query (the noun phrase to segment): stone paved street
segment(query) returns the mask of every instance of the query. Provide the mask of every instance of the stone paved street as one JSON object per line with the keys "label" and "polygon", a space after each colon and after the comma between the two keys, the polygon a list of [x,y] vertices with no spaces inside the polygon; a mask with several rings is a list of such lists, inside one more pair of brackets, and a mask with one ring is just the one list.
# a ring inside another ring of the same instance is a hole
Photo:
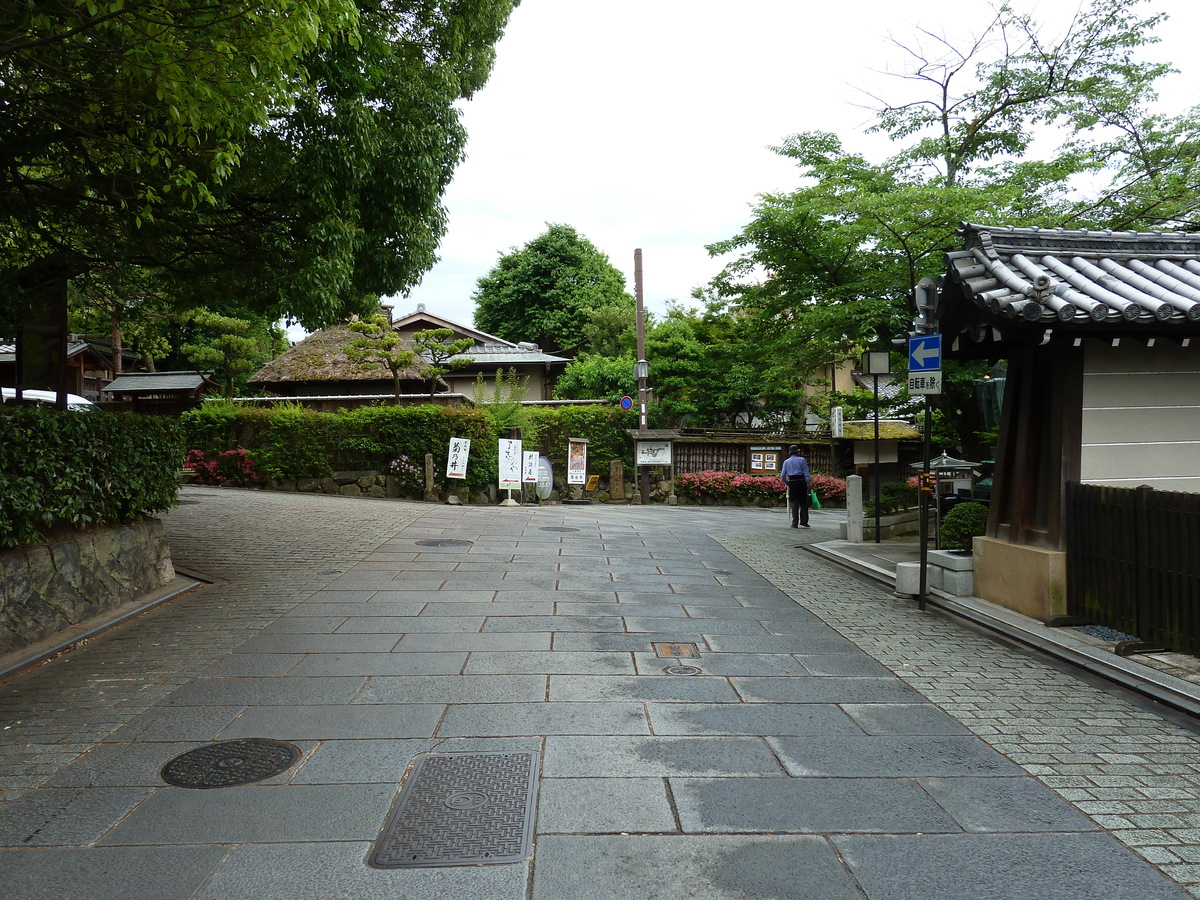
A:
{"label": "stone paved street", "polygon": [[[779,510],[589,506],[469,508],[188,487],[166,521],[176,566],[213,581],[0,685],[0,869],[10,898],[290,898],[644,898],[648,897],[951,900],[970,898],[1159,898],[1200,896],[1200,764],[1194,723],[936,612],[921,613],[880,586],[809,554],[801,545],[834,538],[838,512],[815,511],[812,530],[789,530]],[[539,753],[534,855],[514,864],[380,870],[365,864],[410,764],[430,751]],[[296,765],[260,783],[205,791],[167,786],[158,772],[169,759],[208,742],[253,737],[291,742],[302,754]],[[697,646],[698,658],[657,656],[652,642]],[[683,678],[663,672],[671,664],[694,664],[703,674]]]}

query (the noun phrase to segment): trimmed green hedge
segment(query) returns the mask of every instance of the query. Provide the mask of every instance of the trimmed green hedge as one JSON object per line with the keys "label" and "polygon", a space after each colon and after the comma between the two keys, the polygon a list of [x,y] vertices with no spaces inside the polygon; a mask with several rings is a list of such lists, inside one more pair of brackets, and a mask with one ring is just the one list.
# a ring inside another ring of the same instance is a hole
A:
{"label": "trimmed green hedge", "polygon": [[64,412],[36,407],[16,407],[0,410],[0,546],[9,547],[45,541],[52,530],[62,527],[114,526],[138,522],[144,514],[165,511],[176,504],[180,463],[183,449],[174,420],[130,414]]}
{"label": "trimmed green hedge", "polygon": [[[413,406],[374,406],[328,413],[315,412],[296,404],[257,408],[212,401],[180,416],[186,450],[199,450],[209,458],[231,449],[245,449],[258,472],[269,479],[323,478],[335,471],[375,470],[388,473],[392,462],[402,457],[423,461],[426,453],[432,453],[438,474],[437,483],[445,488],[444,470],[450,437],[468,438],[472,441],[466,485],[473,495],[498,481],[498,434],[484,407],[450,408],[432,404]],[[526,443],[525,449],[536,449],[558,466],[565,465],[568,437],[581,437],[589,440],[589,471],[606,474],[613,459],[627,464],[632,454],[627,413],[613,407],[587,406],[528,409],[528,431],[538,435],[537,444]]]}

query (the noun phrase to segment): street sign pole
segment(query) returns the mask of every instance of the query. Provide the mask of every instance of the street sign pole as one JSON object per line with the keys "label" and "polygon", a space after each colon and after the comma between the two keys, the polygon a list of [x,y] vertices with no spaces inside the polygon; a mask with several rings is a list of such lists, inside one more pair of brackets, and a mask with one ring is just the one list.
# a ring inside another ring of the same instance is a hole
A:
{"label": "street sign pole", "polygon": [[[915,300],[918,316],[914,323],[914,334],[909,337],[909,390],[924,393],[923,463],[919,491],[919,510],[920,574],[918,600],[918,608],[922,611],[926,610],[927,591],[929,520],[930,501],[937,502],[936,489],[930,491],[931,442],[932,420],[931,395],[941,392],[941,335],[938,331],[938,284],[933,278],[923,278],[917,286]],[[914,372],[922,373],[914,377]]]}

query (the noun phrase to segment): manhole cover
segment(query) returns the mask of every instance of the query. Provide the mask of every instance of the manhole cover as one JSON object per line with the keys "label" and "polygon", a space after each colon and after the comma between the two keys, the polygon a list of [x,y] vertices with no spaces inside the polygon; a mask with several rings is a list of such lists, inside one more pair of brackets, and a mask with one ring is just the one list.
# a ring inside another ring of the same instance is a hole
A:
{"label": "manhole cover", "polygon": [[511,863],[526,859],[531,853],[539,754],[535,751],[522,752],[432,753],[419,756],[369,857],[369,864],[376,868],[413,868]]}
{"label": "manhole cover", "polygon": [[473,542],[468,540],[448,539],[425,539],[414,542],[419,546],[436,547],[469,547],[473,545]]}
{"label": "manhole cover", "polygon": [[168,783],[180,787],[206,789],[241,785],[260,781],[278,774],[292,766],[300,757],[300,749],[289,743],[269,739],[251,738],[221,742],[200,747],[182,754],[169,761],[160,772],[161,778]]}
{"label": "manhole cover", "polygon": [[696,667],[687,665],[675,665],[664,668],[664,672],[669,675],[690,676],[702,674],[702,670]]}
{"label": "manhole cover", "polygon": [[547,532],[578,532],[580,529],[573,527],[547,526],[539,528],[539,530]]}

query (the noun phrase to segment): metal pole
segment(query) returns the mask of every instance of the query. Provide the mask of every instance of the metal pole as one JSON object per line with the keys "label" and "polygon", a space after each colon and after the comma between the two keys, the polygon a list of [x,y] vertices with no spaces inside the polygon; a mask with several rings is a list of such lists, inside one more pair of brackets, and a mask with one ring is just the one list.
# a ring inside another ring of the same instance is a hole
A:
{"label": "metal pole", "polygon": [[878,375],[873,375],[874,397],[874,467],[873,471],[874,485],[875,520],[875,543],[881,543],[880,505],[881,501],[879,468],[880,464],[879,409]]}
{"label": "metal pole", "polygon": [[927,489],[927,477],[930,473],[931,457],[931,407],[930,394],[925,394],[923,449],[924,462],[921,478],[919,510],[920,519],[919,528],[920,552],[920,575],[918,601],[918,608],[922,611],[926,609],[928,553],[928,519],[930,499],[930,493]]}
{"label": "metal pole", "polygon": [[[645,338],[642,263],[642,249],[635,249],[634,259],[635,269],[634,275],[635,283],[637,346],[637,356],[639,363],[645,360]],[[639,434],[644,435],[647,429],[647,414],[646,379],[643,367],[639,366],[637,382],[639,409]],[[641,505],[647,505],[649,501],[649,477],[647,467],[639,466],[639,486]]]}

